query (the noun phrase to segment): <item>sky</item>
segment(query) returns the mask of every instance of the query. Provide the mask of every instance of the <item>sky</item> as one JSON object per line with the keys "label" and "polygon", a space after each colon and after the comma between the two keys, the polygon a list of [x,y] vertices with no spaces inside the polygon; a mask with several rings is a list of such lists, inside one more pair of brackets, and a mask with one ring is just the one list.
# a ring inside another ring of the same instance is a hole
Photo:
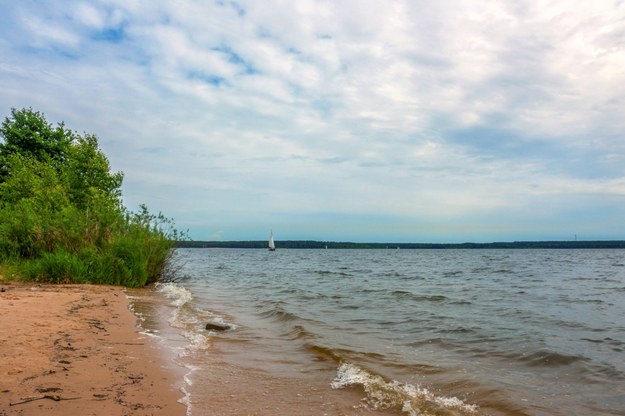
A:
{"label": "sky", "polygon": [[5,119],[13,108],[33,107],[54,124],[63,121],[70,130],[95,134],[114,171],[124,172],[123,200],[132,211],[142,204],[171,218],[195,240],[265,240],[272,229],[275,239],[371,242],[466,242],[625,239],[625,0],[436,0],[296,0],[202,0],[16,1],[0,0],[0,118]]}

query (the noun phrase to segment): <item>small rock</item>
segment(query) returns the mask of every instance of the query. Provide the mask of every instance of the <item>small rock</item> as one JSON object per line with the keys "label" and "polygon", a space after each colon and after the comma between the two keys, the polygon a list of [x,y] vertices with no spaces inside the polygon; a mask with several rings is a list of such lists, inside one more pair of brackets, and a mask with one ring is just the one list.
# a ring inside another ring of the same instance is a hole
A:
{"label": "small rock", "polygon": [[226,331],[227,330],[231,329],[230,325],[224,323],[216,322],[210,322],[206,324],[206,330]]}

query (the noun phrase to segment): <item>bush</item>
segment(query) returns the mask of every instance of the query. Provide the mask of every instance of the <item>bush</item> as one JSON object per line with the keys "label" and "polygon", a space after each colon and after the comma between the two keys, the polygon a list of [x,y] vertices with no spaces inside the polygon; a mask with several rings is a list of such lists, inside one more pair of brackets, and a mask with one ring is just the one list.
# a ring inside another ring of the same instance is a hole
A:
{"label": "bush", "polygon": [[12,110],[12,119],[6,118],[0,130],[6,142],[0,145],[0,261],[13,263],[24,277],[42,282],[61,283],[59,282],[114,284],[136,287],[159,281],[172,256],[173,240],[180,238],[171,221],[162,215],[153,216],[143,204],[138,213],[131,213],[121,203],[122,173],[111,173],[108,160],[98,147],[97,138],[91,135],[81,136],[65,129],[62,123],[55,129],[46,122],[41,113],[27,109],[19,111]]}

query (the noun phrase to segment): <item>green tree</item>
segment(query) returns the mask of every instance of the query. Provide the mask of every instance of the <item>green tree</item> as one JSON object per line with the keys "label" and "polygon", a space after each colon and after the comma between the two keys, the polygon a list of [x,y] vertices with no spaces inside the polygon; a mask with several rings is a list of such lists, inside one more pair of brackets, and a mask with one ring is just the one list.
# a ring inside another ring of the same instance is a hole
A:
{"label": "green tree", "polygon": [[61,173],[68,190],[71,201],[80,208],[87,209],[97,194],[109,199],[111,203],[119,203],[121,196],[121,187],[124,175],[120,172],[111,173],[109,161],[99,148],[97,138],[91,134],[82,136],[76,136],[66,152],[67,160],[62,166]]}
{"label": "green tree", "polygon": [[0,144],[0,155],[6,157],[12,154],[20,154],[24,156],[32,156],[41,161],[63,161],[67,150],[74,137],[74,133],[66,129],[62,122],[55,127],[46,121],[42,113],[26,108],[19,110],[12,108],[10,117],[6,117],[0,128],[0,134],[4,139],[4,143]]}
{"label": "green tree", "polygon": [[49,282],[87,282],[141,286],[161,279],[172,257],[173,240],[182,237],[173,227],[173,222],[161,215],[154,216],[142,205],[139,213],[133,214],[124,207],[121,200],[122,172],[113,173],[107,158],[99,148],[96,136],[87,134],[81,135],[66,129],[61,122],[55,129],[47,122],[42,114],[30,109],[12,110],[0,127],[0,136],[5,140],[0,145],[0,262],[8,262],[26,278]]}

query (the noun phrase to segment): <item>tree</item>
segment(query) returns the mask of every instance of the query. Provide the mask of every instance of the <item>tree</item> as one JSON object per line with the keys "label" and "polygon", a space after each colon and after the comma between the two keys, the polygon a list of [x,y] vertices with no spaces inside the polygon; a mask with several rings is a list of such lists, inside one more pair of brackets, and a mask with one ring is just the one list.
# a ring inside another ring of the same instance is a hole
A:
{"label": "tree", "polygon": [[0,128],[0,134],[4,139],[4,143],[0,143],[0,162],[12,154],[19,154],[25,156],[32,156],[41,161],[63,161],[68,147],[74,138],[74,133],[66,129],[62,123],[58,124],[56,128],[46,121],[42,113],[26,108],[19,110],[12,108],[10,117],[6,117]]}
{"label": "tree", "polygon": [[120,172],[112,173],[108,159],[98,147],[98,142],[96,137],[92,135],[76,136],[66,152],[67,160],[62,166],[61,172],[69,194],[70,200],[82,209],[89,207],[91,202],[97,193],[114,203],[119,203],[121,196],[121,187],[124,175]]}
{"label": "tree", "polygon": [[0,183],[8,181],[15,170],[23,165],[24,161],[18,161],[16,157],[33,159],[32,163],[39,162],[55,168],[71,202],[81,209],[87,208],[95,197],[108,199],[113,204],[120,203],[123,173],[112,173],[108,159],[99,148],[97,137],[89,134],[80,135],[65,128],[62,122],[55,128],[47,122],[43,114],[29,108],[20,110],[11,109],[11,117],[6,117],[0,128],[0,134],[6,142],[0,144]]}

